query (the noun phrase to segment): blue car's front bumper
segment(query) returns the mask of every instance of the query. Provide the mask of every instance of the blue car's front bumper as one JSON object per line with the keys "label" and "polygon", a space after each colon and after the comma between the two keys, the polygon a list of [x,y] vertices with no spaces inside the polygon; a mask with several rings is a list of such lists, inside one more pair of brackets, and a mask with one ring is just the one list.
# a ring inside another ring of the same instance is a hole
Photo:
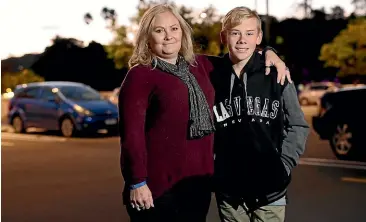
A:
{"label": "blue car's front bumper", "polygon": [[76,128],[80,131],[86,131],[95,132],[99,130],[105,129],[109,131],[111,130],[114,131],[118,129],[118,115],[116,114],[110,114],[112,115],[108,115],[98,116],[99,115],[91,116],[80,116],[76,118]]}

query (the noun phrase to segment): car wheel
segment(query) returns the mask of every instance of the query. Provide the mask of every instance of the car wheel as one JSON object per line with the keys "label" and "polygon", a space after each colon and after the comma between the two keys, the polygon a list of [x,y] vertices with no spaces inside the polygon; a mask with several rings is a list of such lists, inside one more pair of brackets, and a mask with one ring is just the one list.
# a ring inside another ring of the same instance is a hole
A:
{"label": "car wheel", "polygon": [[12,126],[14,129],[15,133],[25,133],[25,131],[26,131],[24,126],[24,122],[20,116],[15,116],[12,121]]}
{"label": "car wheel", "polygon": [[75,134],[75,130],[76,132],[75,126],[73,122],[70,118],[64,118],[61,122],[60,130],[62,135],[62,136],[67,137],[73,137]]}
{"label": "car wheel", "polygon": [[340,123],[336,125],[336,128],[333,133],[329,141],[332,149],[334,153],[338,159],[346,160],[350,160],[355,158],[355,154],[357,150],[357,143],[355,143],[354,132],[349,124],[345,123]]}
{"label": "car wheel", "polygon": [[305,98],[304,98],[300,100],[300,104],[303,106],[305,106],[309,105],[309,100]]}

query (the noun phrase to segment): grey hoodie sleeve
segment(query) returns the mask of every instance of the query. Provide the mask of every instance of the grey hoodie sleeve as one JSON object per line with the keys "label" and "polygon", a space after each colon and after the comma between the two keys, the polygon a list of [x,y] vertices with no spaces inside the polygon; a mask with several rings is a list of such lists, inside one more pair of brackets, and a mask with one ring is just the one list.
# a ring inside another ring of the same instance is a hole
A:
{"label": "grey hoodie sleeve", "polygon": [[300,157],[305,151],[306,141],[309,134],[309,126],[306,121],[298,100],[296,89],[293,83],[288,83],[285,87],[282,95],[283,101],[284,121],[285,119],[284,136],[282,146],[282,153],[281,158],[284,163],[287,170],[289,171],[297,165]]}

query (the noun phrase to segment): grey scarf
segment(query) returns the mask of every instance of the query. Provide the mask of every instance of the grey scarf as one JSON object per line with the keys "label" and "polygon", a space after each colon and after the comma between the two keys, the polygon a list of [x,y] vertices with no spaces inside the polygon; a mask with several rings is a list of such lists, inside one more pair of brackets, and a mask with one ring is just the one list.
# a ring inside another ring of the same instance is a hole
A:
{"label": "grey scarf", "polygon": [[215,129],[212,117],[210,113],[210,109],[204,94],[197,81],[193,74],[189,70],[189,65],[182,56],[178,56],[177,65],[172,64],[164,61],[158,58],[153,60],[153,66],[155,66],[163,71],[167,72],[177,77],[183,81],[187,85],[189,94],[190,113],[189,130],[189,138],[192,139],[200,138],[213,132]]}

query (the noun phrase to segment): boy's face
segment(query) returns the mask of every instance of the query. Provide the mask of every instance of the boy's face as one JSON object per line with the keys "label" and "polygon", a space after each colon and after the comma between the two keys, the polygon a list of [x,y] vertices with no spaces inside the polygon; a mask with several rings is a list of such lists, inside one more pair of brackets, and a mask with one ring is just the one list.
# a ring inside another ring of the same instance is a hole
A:
{"label": "boy's face", "polygon": [[262,38],[262,32],[258,31],[257,18],[249,18],[242,21],[240,25],[234,27],[226,31],[226,33],[222,33],[222,42],[227,45],[232,59],[236,63],[244,60],[248,60],[256,49],[256,45],[260,45]]}

